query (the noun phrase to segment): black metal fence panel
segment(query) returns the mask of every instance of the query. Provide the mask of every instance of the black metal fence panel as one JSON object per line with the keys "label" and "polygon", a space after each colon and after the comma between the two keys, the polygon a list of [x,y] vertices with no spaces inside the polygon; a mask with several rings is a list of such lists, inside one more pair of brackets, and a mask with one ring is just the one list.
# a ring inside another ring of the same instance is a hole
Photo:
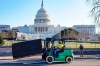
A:
{"label": "black metal fence panel", "polygon": [[28,56],[30,56],[42,53],[42,44],[41,39],[37,39],[37,40],[26,41],[24,42],[16,43],[12,45],[12,54],[14,59],[21,58]]}

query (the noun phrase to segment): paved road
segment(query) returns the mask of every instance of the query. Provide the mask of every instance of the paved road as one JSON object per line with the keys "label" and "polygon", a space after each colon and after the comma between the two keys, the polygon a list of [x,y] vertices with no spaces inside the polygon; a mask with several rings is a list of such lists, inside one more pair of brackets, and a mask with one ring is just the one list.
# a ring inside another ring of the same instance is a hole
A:
{"label": "paved road", "polygon": [[75,59],[72,63],[68,64],[69,63],[59,62],[60,63],[55,62],[52,64],[48,64],[43,61],[44,60],[39,59],[33,60],[34,59],[26,60],[28,59],[24,60],[26,59],[22,60],[0,60],[1,63],[2,61],[2,65],[0,62],[0,66],[100,66],[100,59]]}

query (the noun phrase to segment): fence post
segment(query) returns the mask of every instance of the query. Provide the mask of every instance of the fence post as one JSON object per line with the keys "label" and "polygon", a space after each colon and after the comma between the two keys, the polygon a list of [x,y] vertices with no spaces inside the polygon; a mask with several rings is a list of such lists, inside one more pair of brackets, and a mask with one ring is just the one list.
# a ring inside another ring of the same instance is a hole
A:
{"label": "fence post", "polygon": [[96,42],[95,44],[95,49],[96,47]]}
{"label": "fence post", "polygon": [[77,47],[77,41],[76,43],[76,49]]}

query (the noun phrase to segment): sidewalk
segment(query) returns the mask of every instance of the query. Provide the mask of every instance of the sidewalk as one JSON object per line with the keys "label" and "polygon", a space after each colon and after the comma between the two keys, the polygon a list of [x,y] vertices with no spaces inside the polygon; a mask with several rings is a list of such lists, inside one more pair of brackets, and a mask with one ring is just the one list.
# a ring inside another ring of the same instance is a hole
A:
{"label": "sidewalk", "polygon": [[100,59],[100,55],[85,55],[82,57],[79,56],[81,55],[76,55],[75,54],[74,59]]}
{"label": "sidewalk", "polygon": [[[74,59],[100,59],[100,55],[85,55],[82,57],[79,56],[81,55],[76,55],[75,54]],[[35,55],[37,56],[33,56],[21,58],[22,59],[42,59],[42,56],[40,55]],[[0,56],[0,60],[13,60],[13,57],[11,56]]]}

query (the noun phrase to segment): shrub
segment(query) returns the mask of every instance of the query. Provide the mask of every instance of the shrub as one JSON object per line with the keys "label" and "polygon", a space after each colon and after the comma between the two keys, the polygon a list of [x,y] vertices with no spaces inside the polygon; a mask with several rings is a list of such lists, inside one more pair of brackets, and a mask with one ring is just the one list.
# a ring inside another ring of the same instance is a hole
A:
{"label": "shrub", "polygon": [[0,45],[1,47],[4,43],[3,39],[0,35]]}

